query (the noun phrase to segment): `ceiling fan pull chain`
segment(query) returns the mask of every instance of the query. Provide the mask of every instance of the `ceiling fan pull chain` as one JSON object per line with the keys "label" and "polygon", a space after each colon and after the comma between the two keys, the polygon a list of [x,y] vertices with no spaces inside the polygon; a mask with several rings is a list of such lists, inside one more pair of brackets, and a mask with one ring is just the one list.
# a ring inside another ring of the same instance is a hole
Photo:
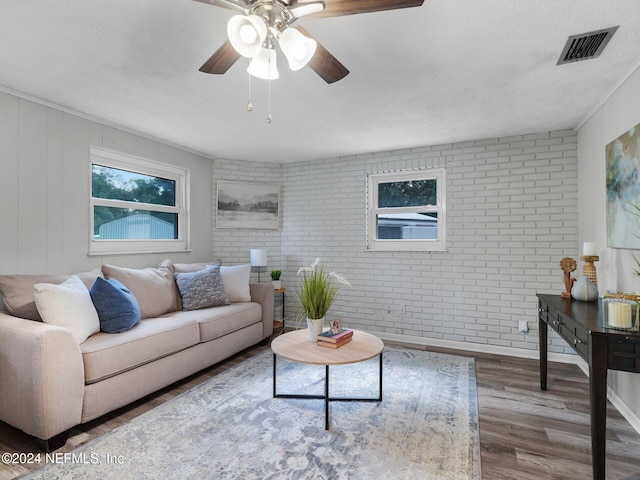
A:
{"label": "ceiling fan pull chain", "polygon": [[252,83],[251,76],[249,73],[249,98],[248,103],[246,107],[246,110],[249,112],[253,111],[253,107],[254,108],[251,100],[252,92]]}

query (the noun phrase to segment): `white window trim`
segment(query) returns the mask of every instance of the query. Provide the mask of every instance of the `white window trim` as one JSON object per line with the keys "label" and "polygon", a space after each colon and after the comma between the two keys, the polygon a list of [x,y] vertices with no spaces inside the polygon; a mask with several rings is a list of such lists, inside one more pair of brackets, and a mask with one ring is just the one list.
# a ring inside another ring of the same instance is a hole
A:
{"label": "white window trim", "polygon": [[[369,173],[367,177],[367,216],[366,249],[370,251],[446,251],[445,237],[446,229],[446,170],[440,166],[435,168]],[[381,240],[377,239],[377,215],[384,212],[391,213],[415,213],[436,212],[438,216],[438,236],[437,240],[417,239],[391,240],[387,239]],[[417,180],[426,180],[434,178],[437,182],[436,200],[438,205],[430,206],[382,208],[378,208],[378,183],[384,183]]]}
{"label": "white window trim", "polygon": [[[99,147],[90,146],[89,191],[90,204],[89,215],[89,255],[133,254],[150,253],[183,252],[190,250],[190,170],[188,169],[110,150]],[[94,239],[94,206],[121,207],[166,212],[178,214],[178,239],[172,240],[106,240]],[[92,168],[93,164],[130,171],[142,174],[174,180],[176,184],[176,206],[153,205],[126,201],[92,198]]]}

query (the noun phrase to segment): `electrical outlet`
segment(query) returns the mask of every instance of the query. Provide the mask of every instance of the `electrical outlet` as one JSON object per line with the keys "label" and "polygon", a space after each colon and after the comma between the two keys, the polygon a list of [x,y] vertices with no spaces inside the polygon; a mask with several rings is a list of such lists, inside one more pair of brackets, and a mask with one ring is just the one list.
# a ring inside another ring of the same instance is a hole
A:
{"label": "electrical outlet", "polygon": [[528,330],[528,325],[526,320],[520,320],[518,323],[519,332],[524,334],[528,333],[529,329]]}
{"label": "electrical outlet", "polygon": [[390,306],[386,306],[385,309],[386,313],[390,315],[392,312],[392,307]]}

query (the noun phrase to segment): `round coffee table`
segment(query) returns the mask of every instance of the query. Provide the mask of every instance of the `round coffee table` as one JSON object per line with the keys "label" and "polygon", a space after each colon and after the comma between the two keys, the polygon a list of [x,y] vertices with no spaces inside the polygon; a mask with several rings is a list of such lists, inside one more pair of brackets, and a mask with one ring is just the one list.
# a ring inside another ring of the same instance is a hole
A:
{"label": "round coffee table", "polygon": [[[308,340],[308,332],[306,328],[286,333],[275,338],[271,344],[274,359],[273,366],[273,398],[320,399],[325,400],[325,429],[329,430],[329,402],[336,401],[349,401],[382,402],[383,354],[384,344],[378,337],[361,331],[354,330],[352,340],[346,344],[336,349],[329,348],[320,346]],[[329,366],[334,365],[340,365],[361,362],[375,357],[379,356],[379,390],[377,398],[353,398],[331,397],[329,391]],[[324,395],[310,395],[277,393],[277,375],[276,364],[277,356],[299,363],[321,365],[325,365],[325,382]]]}

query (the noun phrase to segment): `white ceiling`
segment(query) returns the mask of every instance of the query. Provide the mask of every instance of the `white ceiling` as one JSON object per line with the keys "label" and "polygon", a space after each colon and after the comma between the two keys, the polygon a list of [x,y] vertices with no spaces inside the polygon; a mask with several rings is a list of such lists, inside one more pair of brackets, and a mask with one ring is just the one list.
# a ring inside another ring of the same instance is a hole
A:
{"label": "white ceiling", "polygon": [[[308,160],[577,127],[614,87],[640,65],[640,0],[426,0],[422,7],[325,19],[301,19],[297,24],[303,26],[352,72],[344,79],[329,86],[308,67],[293,73],[279,57],[280,79],[271,83],[272,124],[267,124],[267,81],[253,79],[253,113],[245,111],[249,89],[246,58],[239,60],[224,76],[203,74],[197,70],[226,39],[226,22],[235,12],[189,0],[2,0],[0,11],[0,89],[38,99],[217,158],[275,162]],[[599,59],[555,66],[568,36],[621,25]]]}

